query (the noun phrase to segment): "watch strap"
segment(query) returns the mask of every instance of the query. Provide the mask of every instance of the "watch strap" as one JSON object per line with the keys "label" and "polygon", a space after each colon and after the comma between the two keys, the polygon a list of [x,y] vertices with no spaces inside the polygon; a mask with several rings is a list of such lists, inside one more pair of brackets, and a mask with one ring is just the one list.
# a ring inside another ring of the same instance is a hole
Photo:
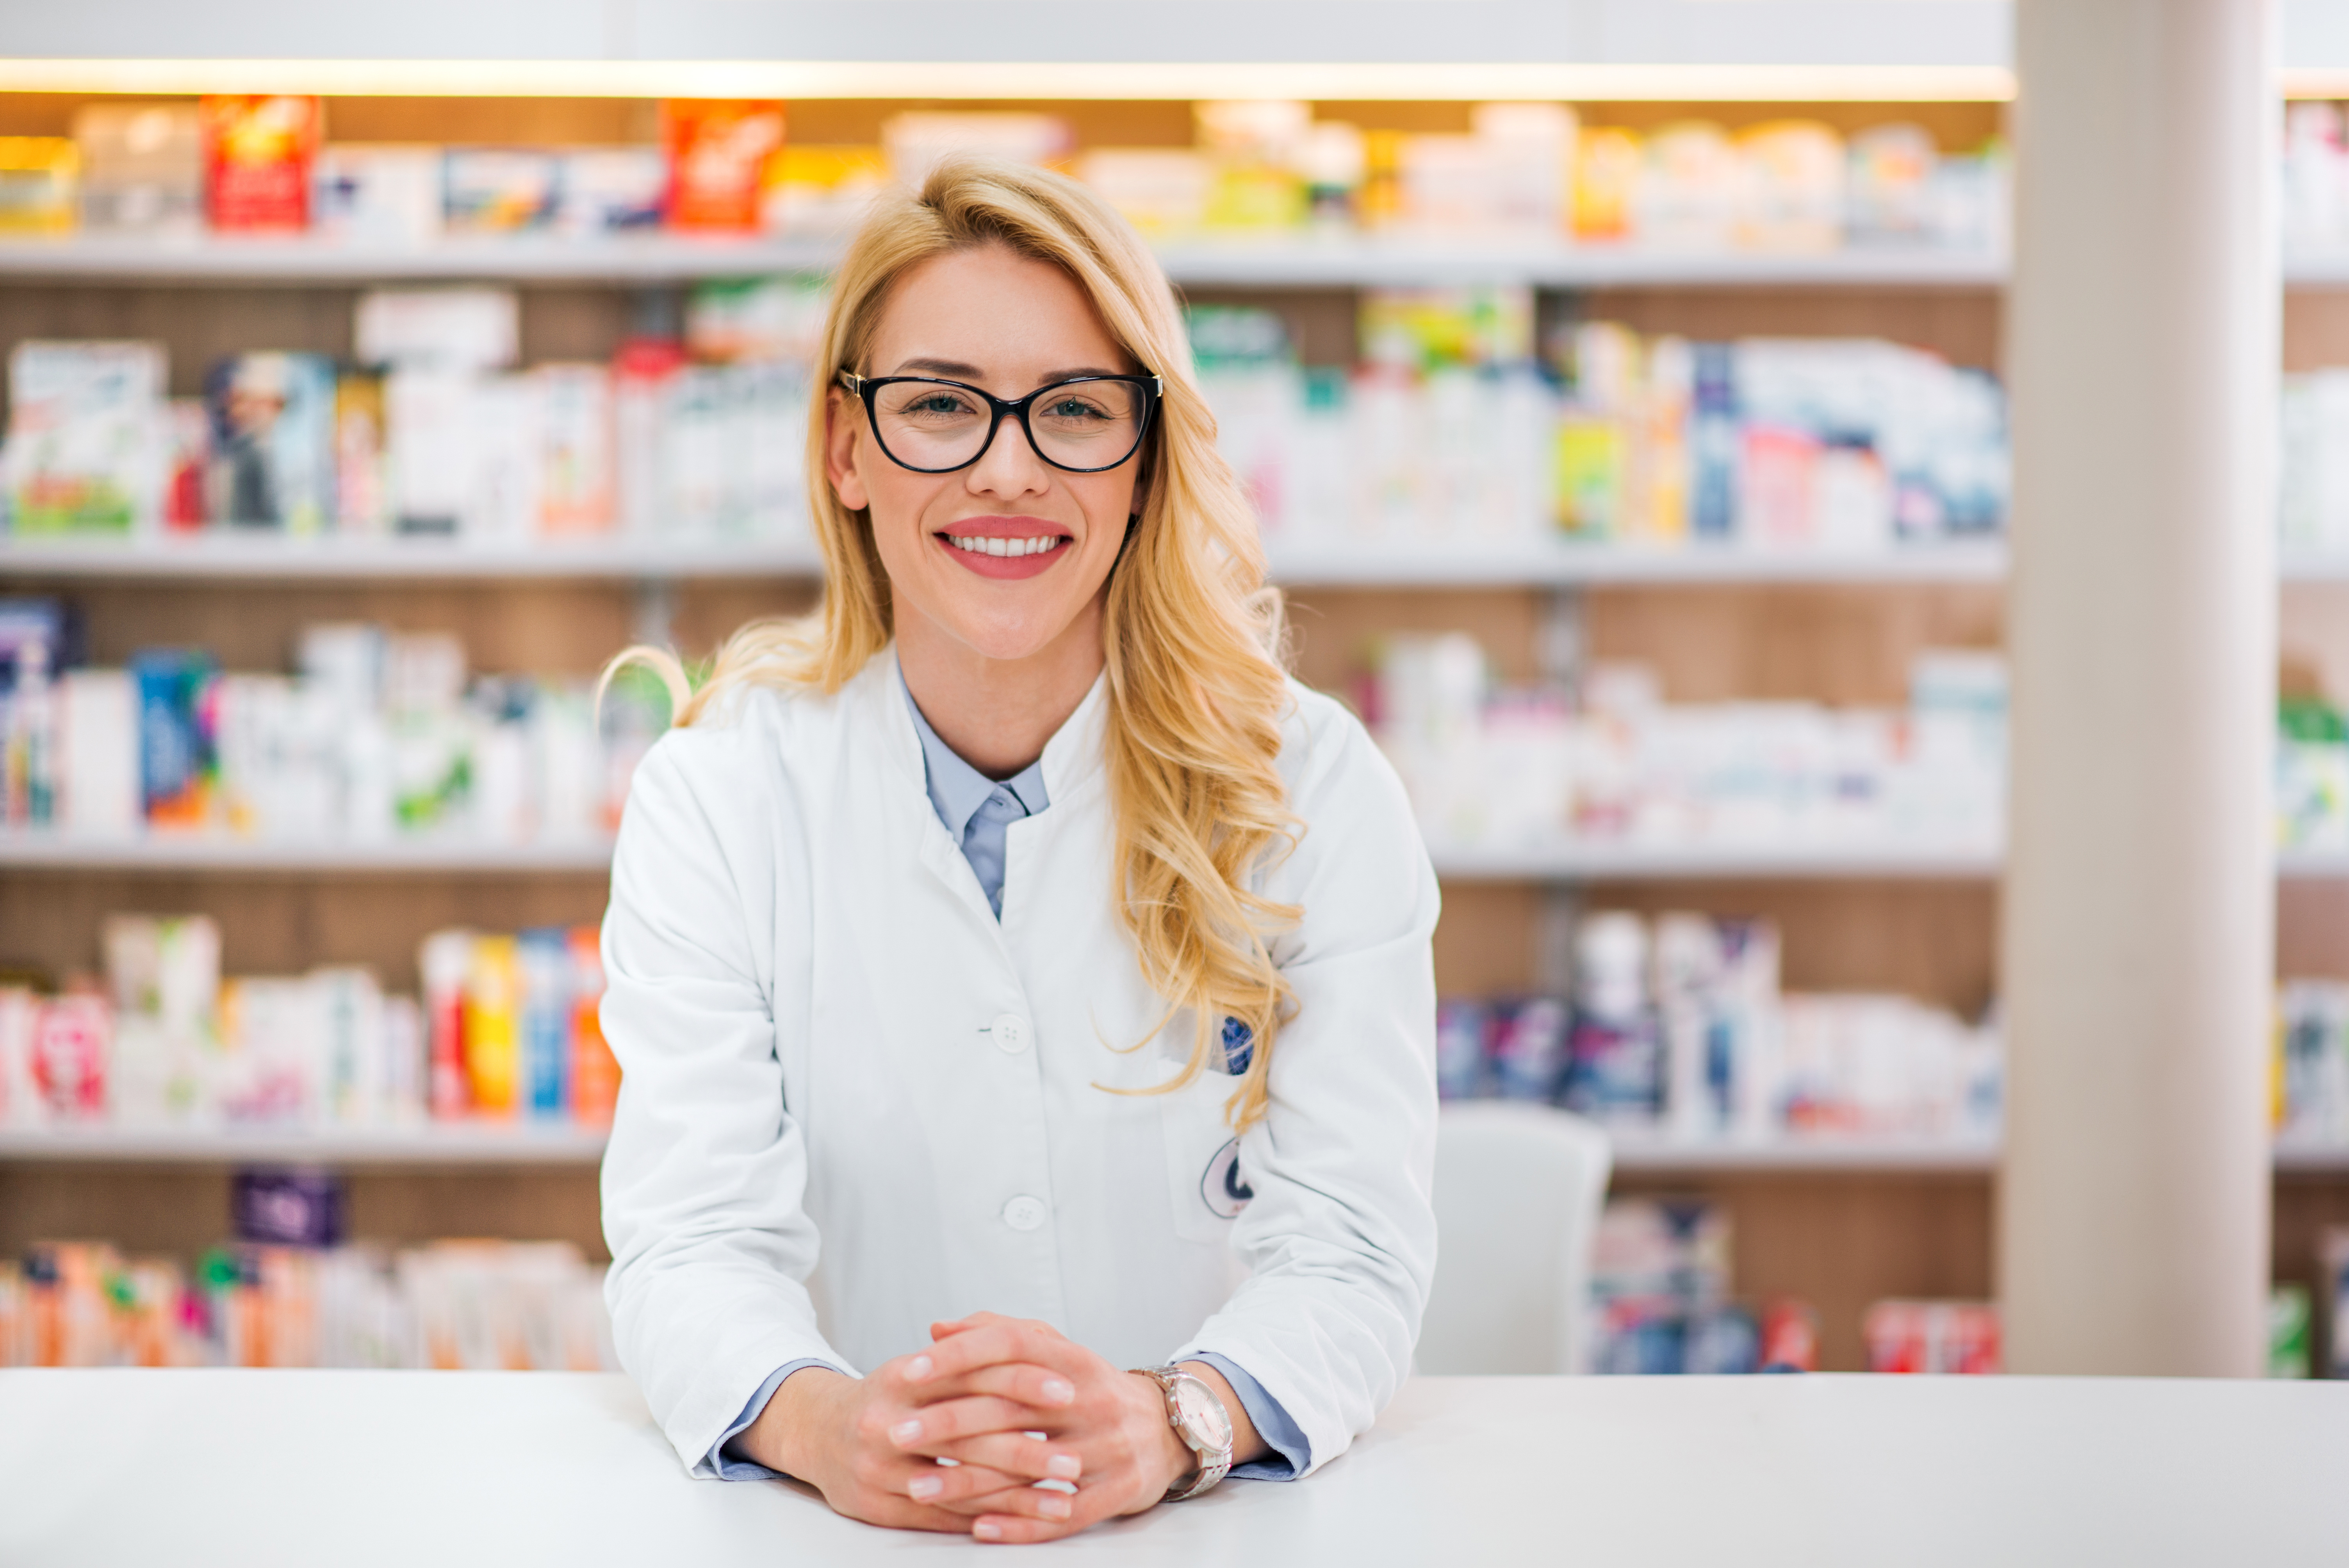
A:
{"label": "watch strap", "polygon": [[[1191,1449],[1199,1462],[1195,1470],[1169,1488],[1161,1500],[1165,1502],[1180,1501],[1202,1494],[1220,1482],[1230,1472],[1233,1449],[1228,1437],[1220,1449],[1202,1450],[1185,1429],[1174,1403],[1174,1387],[1178,1379],[1195,1382],[1221,1407],[1223,1401],[1204,1380],[1175,1365],[1132,1369],[1157,1382],[1165,1401],[1169,1423],[1184,1444]],[[1225,1416],[1227,1434],[1234,1429],[1226,1408]]]}

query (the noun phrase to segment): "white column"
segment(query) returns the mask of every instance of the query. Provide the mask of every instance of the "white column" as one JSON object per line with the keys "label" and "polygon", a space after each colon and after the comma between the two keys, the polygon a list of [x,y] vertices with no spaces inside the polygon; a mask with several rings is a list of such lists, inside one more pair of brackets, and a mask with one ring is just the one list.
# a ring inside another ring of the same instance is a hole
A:
{"label": "white column", "polygon": [[2269,1222],[2265,1054],[2273,975],[2271,769],[2276,645],[2272,485],[2281,304],[2273,195],[2280,129],[2270,0],[2019,0],[2016,9],[2016,258],[2005,325],[2014,431],[2014,561],[2007,630],[2013,673],[2013,788],[2002,962],[2012,1066],[1998,1256],[2009,1369],[2030,1373],[2252,1376],[2261,1365]]}

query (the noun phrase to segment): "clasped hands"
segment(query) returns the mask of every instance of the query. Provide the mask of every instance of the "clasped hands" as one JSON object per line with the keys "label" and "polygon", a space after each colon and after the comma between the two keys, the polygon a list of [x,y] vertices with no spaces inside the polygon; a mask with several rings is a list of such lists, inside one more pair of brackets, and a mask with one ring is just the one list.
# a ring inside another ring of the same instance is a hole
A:
{"label": "clasped hands", "polygon": [[[1196,1458],[1168,1424],[1163,1393],[1153,1380],[1116,1367],[1045,1324],[985,1314],[930,1326],[931,1347],[888,1362],[861,1379],[814,1367],[788,1377],[740,1441],[759,1461],[817,1487],[836,1512],[880,1525],[969,1534],[985,1542],[1034,1542],[1067,1536],[1110,1517],[1144,1511],[1196,1466]],[[1235,1419],[1235,1462],[1253,1457],[1262,1448],[1229,1386],[1203,1363],[1185,1365],[1209,1381]]]}

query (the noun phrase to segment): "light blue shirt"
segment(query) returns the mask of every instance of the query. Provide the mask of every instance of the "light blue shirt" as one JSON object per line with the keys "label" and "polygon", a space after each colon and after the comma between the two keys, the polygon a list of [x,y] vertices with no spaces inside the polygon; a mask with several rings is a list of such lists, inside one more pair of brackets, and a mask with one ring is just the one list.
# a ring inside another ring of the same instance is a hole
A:
{"label": "light blue shirt", "polygon": [[[1001,913],[1008,825],[1049,808],[1040,758],[1007,781],[991,780],[942,742],[906,690],[905,699],[925,755],[927,795],[939,820],[955,840],[999,919]],[[1253,1377],[1221,1355],[1204,1351],[1193,1358],[1213,1366],[1229,1384],[1274,1455],[1232,1470],[1236,1479],[1294,1480],[1309,1467],[1309,1444],[1299,1428]],[[832,1365],[811,1357],[786,1364],[769,1375],[732,1424],[713,1445],[704,1462],[707,1471],[723,1480],[770,1479],[778,1473],[728,1446],[752,1424],[784,1380],[798,1370]],[[1246,1071],[1246,1028],[1226,1023],[1226,1046],[1231,1071]]]}

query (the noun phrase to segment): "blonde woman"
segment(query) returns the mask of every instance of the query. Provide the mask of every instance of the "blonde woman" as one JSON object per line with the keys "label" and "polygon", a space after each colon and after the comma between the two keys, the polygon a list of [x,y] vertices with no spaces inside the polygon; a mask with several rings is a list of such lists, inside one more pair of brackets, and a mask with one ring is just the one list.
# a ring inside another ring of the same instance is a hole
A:
{"label": "blonde woman", "polygon": [[856,1519],[1009,1542],[1050,1539],[1239,1477],[1293,1480],[1338,1457],[1406,1377],[1433,1259],[1433,875],[1395,777],[1347,712],[1286,678],[1247,502],[1215,446],[1169,286],[1139,237],[1081,185],[1024,167],[958,161],[879,205],[846,253],[825,327],[809,453],[828,586],[816,615],[740,631],[636,775],[617,847],[605,938],[605,1026],[626,1075],[602,1180],[620,1354],[674,1445],[699,1475],[798,1477]]}

